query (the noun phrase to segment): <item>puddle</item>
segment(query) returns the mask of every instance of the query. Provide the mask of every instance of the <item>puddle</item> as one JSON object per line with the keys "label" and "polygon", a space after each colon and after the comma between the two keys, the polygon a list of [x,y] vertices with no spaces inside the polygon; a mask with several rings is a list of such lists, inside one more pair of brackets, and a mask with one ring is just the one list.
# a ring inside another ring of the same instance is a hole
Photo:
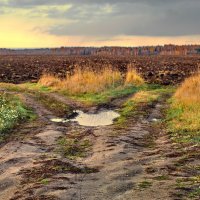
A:
{"label": "puddle", "polygon": [[82,111],[75,111],[74,114],[75,112],[74,118],[68,119],[57,118],[55,119],[51,119],[51,121],[56,122],[63,122],[63,123],[71,121],[76,122],[78,122],[79,125],[84,126],[104,126],[113,124],[113,120],[119,117],[120,116],[118,113],[111,110],[105,110],[107,111],[102,111],[95,114],[85,113]]}

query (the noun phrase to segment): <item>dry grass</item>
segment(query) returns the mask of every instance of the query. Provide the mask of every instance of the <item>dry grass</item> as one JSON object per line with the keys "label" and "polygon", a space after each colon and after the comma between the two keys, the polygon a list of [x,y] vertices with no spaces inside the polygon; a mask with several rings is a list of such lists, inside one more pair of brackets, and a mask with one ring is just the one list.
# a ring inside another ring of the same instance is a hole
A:
{"label": "dry grass", "polygon": [[142,85],[143,85],[145,81],[144,80],[130,64],[128,67],[128,70],[126,76],[125,82],[126,86],[128,84],[132,84],[137,86]]}
{"label": "dry grass", "polygon": [[108,67],[99,72],[95,72],[91,70],[82,70],[78,68],[74,73],[73,75],[67,75],[65,79],[60,79],[57,77],[53,75],[47,74],[45,74],[40,78],[39,83],[43,86],[52,87],[59,90],[64,90],[71,94],[95,93],[101,92],[110,89],[125,85],[130,84],[137,86],[144,84],[144,80],[140,77],[134,69],[129,69],[127,73],[125,81],[122,75],[118,70],[114,70]]}
{"label": "dry grass", "polygon": [[64,79],[60,79],[52,75],[46,74],[43,75],[39,81],[39,85],[40,84],[44,86],[50,86],[56,89],[62,89],[67,91],[71,94],[88,93],[95,93],[103,91],[106,89],[113,88],[121,84],[123,80],[121,73],[118,71],[110,69],[105,69],[98,73],[90,70],[83,70],[77,69],[74,74],[69,76],[69,75]]}
{"label": "dry grass", "polygon": [[146,103],[154,101],[158,99],[159,98],[159,94],[157,92],[153,91],[140,91],[138,92],[134,95],[133,96],[131,99],[132,100],[136,103]]}
{"label": "dry grass", "polygon": [[172,100],[171,108],[170,109],[168,113],[170,131],[175,134],[175,138],[178,138],[178,140],[186,142],[189,141],[196,142],[200,142],[200,74],[191,77],[185,80],[182,85],[178,88]]}
{"label": "dry grass", "polygon": [[46,74],[42,75],[39,81],[39,85],[40,84],[47,87],[53,87],[59,85],[61,81],[59,78],[54,75],[49,74]]}
{"label": "dry grass", "polygon": [[182,103],[186,105],[195,104],[200,104],[200,73],[198,73],[198,74],[189,78],[185,80],[179,89],[177,90],[175,94],[175,98]]}

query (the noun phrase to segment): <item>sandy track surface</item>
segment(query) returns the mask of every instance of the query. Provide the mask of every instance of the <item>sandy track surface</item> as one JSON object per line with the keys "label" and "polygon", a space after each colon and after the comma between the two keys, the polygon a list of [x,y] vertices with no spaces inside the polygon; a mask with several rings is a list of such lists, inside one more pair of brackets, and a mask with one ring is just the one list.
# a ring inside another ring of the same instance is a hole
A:
{"label": "sandy track surface", "polygon": [[[174,156],[176,151],[162,127],[153,121],[153,119],[162,119],[162,115],[161,111],[165,105],[164,100],[155,103],[144,108],[146,114],[140,114],[128,120],[124,129],[112,125],[103,127],[83,127],[73,123],[52,123],[49,119],[55,117],[53,113],[44,108],[40,103],[35,101],[31,96],[22,96],[27,105],[33,108],[38,115],[38,119],[33,122],[21,125],[14,130],[12,134],[15,139],[11,140],[2,146],[0,152],[0,200],[43,200],[47,199],[74,200],[163,200],[179,199],[173,196],[173,188],[176,176],[184,177],[184,174],[179,174],[173,169],[172,164],[179,156]],[[58,151],[58,144],[57,140],[61,137],[67,135],[71,135],[76,132],[81,133],[92,141],[92,148],[86,157],[75,160],[70,160],[62,156]],[[167,180],[156,180],[156,178],[164,175],[168,176]],[[23,137],[17,138],[18,135],[23,135]],[[64,101],[60,96],[60,101]],[[64,103],[68,103],[67,99]],[[58,96],[53,95],[58,99]]]}

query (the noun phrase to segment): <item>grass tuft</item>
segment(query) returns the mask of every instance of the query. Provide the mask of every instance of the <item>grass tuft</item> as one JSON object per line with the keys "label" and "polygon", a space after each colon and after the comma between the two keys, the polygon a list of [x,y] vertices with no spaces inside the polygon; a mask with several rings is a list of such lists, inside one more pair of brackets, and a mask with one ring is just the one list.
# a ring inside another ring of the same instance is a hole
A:
{"label": "grass tuft", "polygon": [[54,75],[49,74],[47,73],[48,74],[43,74],[39,81],[39,85],[40,84],[46,87],[54,87],[60,84],[61,84],[61,80],[57,77]]}
{"label": "grass tuft", "polygon": [[200,73],[198,74],[187,79],[186,79],[178,89],[175,94],[175,98],[181,103],[186,106],[193,104],[198,104],[200,107]]}
{"label": "grass tuft", "polygon": [[125,82],[126,86],[127,84],[131,84],[137,86],[143,85],[145,83],[144,79],[140,76],[136,70],[130,66],[129,65],[128,70],[126,76]]}
{"label": "grass tuft", "polygon": [[138,185],[139,188],[142,189],[146,189],[152,186],[152,182],[146,181],[142,181],[144,182],[140,182]]}
{"label": "grass tuft", "polygon": [[59,152],[64,156],[70,159],[74,159],[80,157],[84,157],[86,155],[86,151],[91,147],[91,145],[90,141],[86,139],[82,140],[75,138],[63,138],[58,141],[59,147],[60,145]]}

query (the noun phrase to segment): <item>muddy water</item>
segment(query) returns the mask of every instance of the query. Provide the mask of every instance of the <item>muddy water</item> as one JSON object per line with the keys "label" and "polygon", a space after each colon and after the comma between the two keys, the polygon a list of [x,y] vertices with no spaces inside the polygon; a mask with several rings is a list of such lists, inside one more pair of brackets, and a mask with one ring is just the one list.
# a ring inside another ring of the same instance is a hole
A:
{"label": "muddy water", "polygon": [[83,126],[104,126],[113,124],[113,120],[119,117],[120,115],[116,112],[111,110],[107,110],[101,111],[97,113],[93,114],[89,113],[84,113],[83,111],[77,110],[79,111],[75,111],[75,117],[71,119],[65,119],[61,118],[51,119],[51,121],[56,122],[67,122],[71,121],[76,122],[80,125]]}

